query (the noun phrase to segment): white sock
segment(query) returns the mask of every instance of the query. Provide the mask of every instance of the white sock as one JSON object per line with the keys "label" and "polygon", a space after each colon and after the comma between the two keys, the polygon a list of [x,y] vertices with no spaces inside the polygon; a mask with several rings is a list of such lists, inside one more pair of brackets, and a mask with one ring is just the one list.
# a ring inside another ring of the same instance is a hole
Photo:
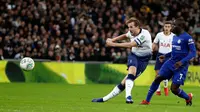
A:
{"label": "white sock", "polygon": [[107,95],[103,97],[103,101],[106,101],[116,96],[122,92],[118,87],[119,86],[115,86],[115,88]]}
{"label": "white sock", "polygon": [[159,86],[157,90],[158,91],[160,91],[161,88],[159,84]]}
{"label": "white sock", "polygon": [[126,78],[125,84],[126,94],[126,98],[129,96],[131,96],[131,92],[133,87],[133,80],[127,79]]}
{"label": "white sock", "polygon": [[164,83],[164,88],[167,88],[168,86],[168,80],[167,79],[163,81]]}

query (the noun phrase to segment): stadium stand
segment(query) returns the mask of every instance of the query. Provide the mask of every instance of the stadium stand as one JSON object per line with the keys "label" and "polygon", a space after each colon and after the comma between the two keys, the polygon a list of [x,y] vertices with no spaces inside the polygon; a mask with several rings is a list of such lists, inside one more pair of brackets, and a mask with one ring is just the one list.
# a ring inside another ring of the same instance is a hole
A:
{"label": "stadium stand", "polygon": [[[126,0],[128,1],[120,0],[19,0],[15,1],[11,0],[1,0],[0,5],[0,59],[20,59],[26,56],[31,57],[34,59],[46,59],[60,61],[103,61],[118,63],[126,63],[126,59],[127,55],[130,51],[130,49],[114,48],[109,48],[105,46],[105,40],[108,38],[113,38],[122,33],[127,32],[127,28],[124,24],[127,17],[135,16],[142,21],[142,26],[150,31],[153,39],[154,39],[156,33],[162,30],[162,25],[165,20],[172,20],[178,17],[183,17],[187,22],[187,31],[193,36],[198,50],[196,58],[190,61],[192,65],[200,65],[200,1],[196,0],[163,0],[162,2],[158,0]],[[155,52],[152,58],[152,60],[155,60]]]}

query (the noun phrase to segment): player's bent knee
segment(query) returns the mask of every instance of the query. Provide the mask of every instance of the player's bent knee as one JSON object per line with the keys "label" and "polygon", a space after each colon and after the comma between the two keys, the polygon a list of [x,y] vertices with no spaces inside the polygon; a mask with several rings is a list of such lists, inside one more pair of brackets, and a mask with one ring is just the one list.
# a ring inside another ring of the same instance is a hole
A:
{"label": "player's bent knee", "polygon": [[135,76],[136,74],[136,67],[134,66],[130,66],[128,70],[128,74],[131,74]]}
{"label": "player's bent knee", "polygon": [[132,74],[128,74],[127,79],[134,80],[138,77]]}
{"label": "player's bent knee", "polygon": [[154,81],[155,83],[159,83],[166,78],[163,77],[158,75],[155,79]]}
{"label": "player's bent knee", "polygon": [[125,85],[124,85],[120,83],[120,84],[117,85],[117,86],[122,92],[125,88]]}
{"label": "player's bent knee", "polygon": [[171,90],[173,94],[177,95],[178,93],[178,89],[174,88],[171,87]]}
{"label": "player's bent knee", "polygon": [[176,86],[172,84],[170,90],[171,88],[171,90],[173,94],[177,95],[178,93],[179,86]]}

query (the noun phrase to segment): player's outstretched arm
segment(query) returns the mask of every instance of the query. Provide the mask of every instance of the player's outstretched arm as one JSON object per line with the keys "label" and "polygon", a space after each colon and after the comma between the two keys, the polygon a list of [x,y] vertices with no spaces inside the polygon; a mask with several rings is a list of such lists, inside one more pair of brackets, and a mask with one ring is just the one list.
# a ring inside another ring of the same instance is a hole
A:
{"label": "player's outstretched arm", "polygon": [[175,67],[176,69],[183,65],[183,64],[187,62],[196,56],[196,49],[194,44],[189,44],[190,51],[188,55],[180,61],[175,63]]}
{"label": "player's outstretched arm", "polygon": [[123,34],[121,35],[111,39],[112,42],[116,42],[118,40],[123,40],[127,38],[126,34]]}
{"label": "player's outstretched arm", "polygon": [[[107,46],[116,47],[121,47],[128,48],[135,47],[139,46],[145,42],[146,40],[144,35],[140,35],[142,36],[139,36],[135,38],[134,37],[134,41],[121,43],[115,43],[111,40],[113,39],[107,39],[106,42]],[[130,35],[130,32],[129,32],[123,36],[127,37],[131,37],[127,35]],[[147,38],[151,38],[150,34],[146,35],[150,37],[145,37]]]}
{"label": "player's outstretched arm", "polygon": [[119,43],[115,43],[111,41],[107,40],[106,42],[107,46],[116,47],[122,47],[127,48],[136,47],[137,45],[137,43],[135,41],[131,42]]}
{"label": "player's outstretched arm", "polygon": [[189,54],[184,58],[181,60],[182,64],[189,61],[190,60],[196,56],[196,50],[195,45],[192,38],[188,40],[188,46],[190,50]]}

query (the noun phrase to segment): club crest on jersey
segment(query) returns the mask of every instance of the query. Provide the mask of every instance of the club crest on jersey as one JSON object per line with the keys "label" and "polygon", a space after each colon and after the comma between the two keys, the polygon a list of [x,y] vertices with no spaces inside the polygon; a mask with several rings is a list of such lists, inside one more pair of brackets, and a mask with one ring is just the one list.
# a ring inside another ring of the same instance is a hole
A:
{"label": "club crest on jersey", "polygon": [[193,44],[194,43],[193,39],[189,39],[188,42],[188,44]]}
{"label": "club crest on jersey", "polygon": [[181,42],[180,38],[177,42],[179,45]]}
{"label": "club crest on jersey", "polygon": [[140,38],[140,40],[144,40],[145,36],[143,34]]}

